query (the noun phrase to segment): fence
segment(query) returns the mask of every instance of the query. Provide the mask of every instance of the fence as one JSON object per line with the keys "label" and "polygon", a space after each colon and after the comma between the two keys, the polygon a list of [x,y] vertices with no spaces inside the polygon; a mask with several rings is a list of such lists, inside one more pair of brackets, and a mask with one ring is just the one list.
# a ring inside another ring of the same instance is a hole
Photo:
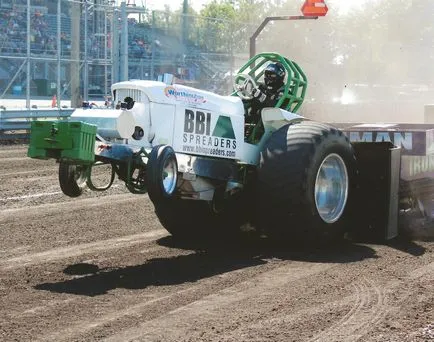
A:
{"label": "fence", "polygon": [[28,138],[31,122],[37,120],[55,120],[68,118],[72,113],[74,109],[50,109],[38,110],[32,109],[30,110],[0,110],[0,140],[24,139]]}

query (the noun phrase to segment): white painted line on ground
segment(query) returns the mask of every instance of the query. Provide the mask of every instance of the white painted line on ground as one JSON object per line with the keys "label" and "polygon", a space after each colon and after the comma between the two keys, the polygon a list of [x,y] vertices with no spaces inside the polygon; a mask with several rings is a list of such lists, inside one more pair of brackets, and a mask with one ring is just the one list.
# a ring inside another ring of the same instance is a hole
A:
{"label": "white painted line on ground", "polygon": [[[0,162],[4,162],[19,161],[23,161],[27,160],[29,161],[33,161],[35,160],[28,157],[7,157],[5,158],[0,159]],[[39,161],[43,161],[47,162],[49,160],[41,160]]]}
{"label": "white painted line on ground", "polygon": [[37,253],[29,254],[0,261],[0,269],[5,270],[17,267],[21,267],[38,264],[51,262],[56,260],[79,256],[84,254],[123,248],[138,244],[146,243],[165,236],[168,235],[167,231],[163,229],[158,229],[150,232],[126,236],[89,243],[52,249],[47,251]]}
{"label": "white painted line on ground", "polygon": [[16,176],[29,174],[43,172],[52,171],[56,171],[56,168],[52,168],[48,169],[37,169],[26,171],[13,172],[9,173],[0,174],[0,177],[3,177]]}
{"label": "white painted line on ground", "polygon": [[9,197],[4,198],[0,198],[0,202],[10,201],[13,200],[19,200],[31,198],[36,198],[40,197],[57,195],[63,193],[60,191],[56,191],[58,192],[44,193],[36,194],[19,196]]}
{"label": "white painted line on ground", "polygon": [[[0,198],[0,202],[4,202],[14,200],[21,200],[31,198],[35,198],[47,196],[52,196],[60,194],[62,194],[62,192],[60,191],[55,191],[57,192],[43,193],[33,194],[27,195],[17,196],[2,198]],[[116,184],[112,186],[110,187],[112,188],[117,188],[120,186]]]}
{"label": "white painted line on ground", "polygon": [[[137,202],[137,195],[129,193],[122,193],[120,194],[116,194],[97,197],[83,198],[79,198],[72,201],[65,201],[54,203],[47,203],[16,208],[0,209],[0,223],[5,220],[9,221],[18,215],[22,217],[30,216],[34,219],[39,216],[43,216],[49,213],[54,213],[58,214],[60,212],[64,213],[84,209],[88,209],[103,206],[107,206],[107,200],[112,204],[120,204],[126,202]],[[149,198],[146,193],[142,198]]]}
{"label": "white painted line on ground", "polygon": [[27,149],[21,148],[23,149],[12,149],[4,148],[4,146],[3,145],[1,151],[0,149],[0,154],[5,154],[14,153],[21,154],[25,154],[27,153]]}

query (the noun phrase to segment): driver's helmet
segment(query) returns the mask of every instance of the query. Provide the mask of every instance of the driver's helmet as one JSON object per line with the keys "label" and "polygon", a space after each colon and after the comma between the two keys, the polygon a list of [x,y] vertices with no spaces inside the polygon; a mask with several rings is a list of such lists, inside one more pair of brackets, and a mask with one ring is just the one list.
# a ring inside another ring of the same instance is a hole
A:
{"label": "driver's helmet", "polygon": [[284,80],[286,72],[282,64],[277,62],[275,63],[271,63],[265,68],[264,75],[264,81],[266,86],[269,87],[276,89],[280,87],[284,84]]}

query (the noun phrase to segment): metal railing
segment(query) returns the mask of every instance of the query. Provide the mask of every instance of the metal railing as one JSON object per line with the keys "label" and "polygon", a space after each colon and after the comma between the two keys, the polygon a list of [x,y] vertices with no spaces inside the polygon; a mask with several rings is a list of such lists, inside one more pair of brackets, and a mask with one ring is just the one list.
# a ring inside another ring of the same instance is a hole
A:
{"label": "metal railing", "polygon": [[51,109],[5,110],[0,110],[0,140],[23,139],[27,139],[29,136],[29,132],[32,121],[39,120],[53,120],[66,119],[71,115],[74,110],[73,108],[63,109],[55,108]]}

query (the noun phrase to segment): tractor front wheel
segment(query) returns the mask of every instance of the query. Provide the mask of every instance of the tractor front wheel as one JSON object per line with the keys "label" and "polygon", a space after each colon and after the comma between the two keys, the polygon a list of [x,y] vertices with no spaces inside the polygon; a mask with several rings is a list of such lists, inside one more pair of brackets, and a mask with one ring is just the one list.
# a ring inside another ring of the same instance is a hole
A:
{"label": "tractor front wheel", "polygon": [[159,145],[152,148],[151,153],[150,152],[147,170],[148,194],[153,203],[158,203],[174,196],[176,189],[178,177],[178,169],[176,155],[172,147],[167,145]]}

